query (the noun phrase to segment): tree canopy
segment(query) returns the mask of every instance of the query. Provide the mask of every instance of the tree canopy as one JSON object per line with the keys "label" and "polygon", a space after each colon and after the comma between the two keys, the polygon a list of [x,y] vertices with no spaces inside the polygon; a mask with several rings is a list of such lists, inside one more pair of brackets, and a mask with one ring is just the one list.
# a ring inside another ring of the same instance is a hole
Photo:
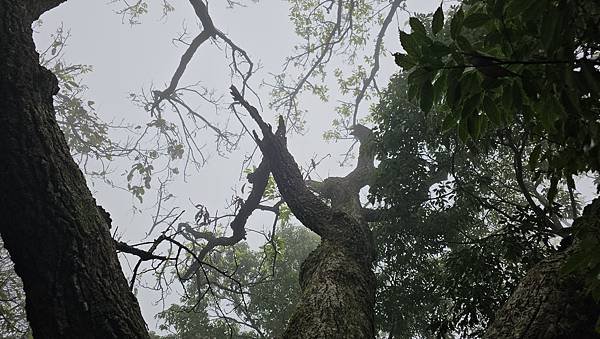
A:
{"label": "tree canopy", "polygon": [[[497,1],[467,2],[445,21],[441,7],[437,10],[429,31],[418,18],[411,19],[411,33],[401,33],[400,38],[406,54],[396,54],[396,60],[409,74],[408,96],[417,99],[425,113],[431,111],[433,103],[438,103],[444,113],[443,129],[453,131],[464,144],[479,150],[506,143],[520,159],[514,165],[517,177],[529,174],[534,182],[546,180],[549,184],[541,199],[533,194],[524,194],[537,217],[548,218],[560,205],[557,198],[561,182],[571,193],[575,185],[573,176],[591,171],[598,172],[600,149],[596,141],[600,132],[598,90],[600,75],[598,57],[600,53],[597,42],[599,6],[595,1],[572,2],[568,1]],[[591,277],[597,276],[600,268],[593,258],[598,245],[597,229],[575,230],[583,241],[580,258],[571,262],[572,268],[586,269],[592,264]],[[553,227],[551,221],[540,225],[561,235],[562,228]],[[444,42],[441,32],[444,22],[449,29],[449,37]],[[525,193],[528,184],[521,179],[519,184]],[[517,136],[511,136],[510,129],[516,130]],[[574,209],[571,217],[578,215]]]}

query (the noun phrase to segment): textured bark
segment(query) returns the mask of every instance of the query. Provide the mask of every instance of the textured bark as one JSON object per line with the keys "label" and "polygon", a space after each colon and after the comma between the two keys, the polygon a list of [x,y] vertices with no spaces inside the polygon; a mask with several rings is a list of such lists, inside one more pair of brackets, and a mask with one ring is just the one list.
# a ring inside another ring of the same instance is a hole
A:
{"label": "textured bark", "polygon": [[[321,244],[309,256],[301,266],[300,281],[302,292],[301,298],[282,338],[374,338],[375,276],[372,269],[374,258],[374,248],[370,230],[359,213],[352,213],[350,206],[342,206],[341,201],[352,203],[358,197],[358,193],[345,190],[348,194],[355,193],[357,197],[337,196],[340,200],[332,201],[332,209],[306,187],[298,166],[287,149],[282,118],[276,133],[271,132],[271,127],[262,120],[256,109],[247,103],[236,89],[232,87],[233,97],[247,109],[262,131],[263,139],[255,137],[264,156],[268,161],[279,190],[290,209],[302,224],[321,236]],[[337,194],[345,194],[341,191]]]}
{"label": "textured bark", "polygon": [[[584,275],[579,273],[569,274],[562,274],[561,270],[569,256],[577,249],[577,241],[565,251],[559,252],[548,258],[543,260],[528,272],[510,298],[498,312],[494,321],[487,330],[484,338],[600,338],[594,330],[595,324],[600,315],[600,306],[583,290]],[[600,199],[585,208],[584,214],[574,222],[573,228],[585,222],[600,222]]]}
{"label": "textured bark", "polygon": [[27,316],[36,338],[149,338],[148,333],[136,300],[128,288],[120,267],[106,221],[102,217],[79,169],[72,159],[63,135],[56,123],[52,97],[58,90],[56,77],[39,65],[32,38],[31,23],[44,11],[56,6],[62,1],[40,1],[0,0],[0,105],[0,214],[0,233],[14,263],[17,274],[22,278],[26,295]]}
{"label": "textured bark", "polygon": [[331,203],[332,208],[344,211],[358,220],[365,220],[368,214],[372,215],[374,211],[370,211],[362,207],[359,196],[360,190],[367,185],[371,184],[375,172],[374,161],[375,154],[373,145],[374,137],[372,131],[363,125],[355,125],[351,134],[360,142],[359,154],[356,167],[348,174],[344,177],[327,177],[323,182],[311,181],[308,182],[309,187],[316,192],[323,198],[328,199]]}

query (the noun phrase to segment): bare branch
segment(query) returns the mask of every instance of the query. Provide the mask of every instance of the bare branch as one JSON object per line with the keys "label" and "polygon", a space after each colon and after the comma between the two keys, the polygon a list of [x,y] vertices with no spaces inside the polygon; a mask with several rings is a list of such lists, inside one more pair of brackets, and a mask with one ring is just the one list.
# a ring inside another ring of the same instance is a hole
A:
{"label": "bare branch", "polygon": [[241,205],[240,209],[230,225],[233,233],[230,237],[203,237],[209,241],[200,251],[197,255],[200,261],[196,260],[192,264],[182,276],[183,279],[189,279],[198,270],[201,260],[213,249],[218,246],[225,246],[234,245],[246,237],[245,225],[248,218],[259,205],[261,199],[267,184],[270,171],[266,159],[263,159],[260,164],[254,172],[248,175],[248,181],[253,184],[252,189],[247,199]]}
{"label": "bare branch", "polygon": [[[144,250],[140,249],[121,241],[115,241],[115,246],[118,251],[125,253],[131,254],[137,256],[141,261],[156,260],[161,260],[163,261],[170,260],[170,258],[161,255],[157,255],[152,253],[154,249],[153,247],[149,250]],[[163,240],[160,236],[157,240],[159,242]]]}
{"label": "bare branch", "polygon": [[365,96],[367,90],[375,80],[375,79],[380,67],[380,57],[383,44],[383,39],[388,27],[401,3],[405,0],[395,0],[391,5],[387,15],[383,22],[376,39],[373,55],[373,64],[369,76],[363,80],[363,83],[355,99],[353,116],[352,117],[353,126],[357,124],[357,116],[360,104]]}

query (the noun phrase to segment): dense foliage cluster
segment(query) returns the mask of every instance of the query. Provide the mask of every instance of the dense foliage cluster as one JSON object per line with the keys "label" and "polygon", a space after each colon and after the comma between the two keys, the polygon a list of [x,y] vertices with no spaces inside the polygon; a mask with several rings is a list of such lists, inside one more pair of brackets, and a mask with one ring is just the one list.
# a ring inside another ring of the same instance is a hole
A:
{"label": "dense foliage cluster", "polygon": [[[381,187],[374,193],[390,205],[411,201],[394,191],[416,193],[407,186],[382,184],[413,175],[413,180],[434,175],[440,167],[448,175],[457,194],[440,204],[450,210],[459,208],[465,195],[470,197],[479,215],[475,218],[483,228],[484,239],[499,241],[494,243],[477,241],[480,252],[490,254],[493,261],[472,257],[463,257],[460,275],[469,286],[468,291],[477,291],[477,280],[467,278],[478,266],[492,263],[486,274],[502,267],[510,285],[511,274],[521,274],[531,265],[529,253],[516,254],[521,250],[545,253],[534,250],[554,236],[569,237],[570,230],[560,219],[577,217],[578,211],[575,193],[575,175],[599,171],[600,149],[598,142],[600,130],[600,49],[598,44],[600,8],[595,1],[491,1],[466,1],[445,20],[441,6],[431,18],[410,18],[411,33],[400,32],[400,41],[406,53],[397,53],[394,60],[405,72],[396,79],[396,93],[383,95],[380,119],[380,177]],[[600,231],[592,225],[574,230],[580,245],[565,269],[565,273],[579,270],[588,274],[588,289],[598,299],[600,295],[598,276],[600,268],[597,258]],[[423,201],[444,195],[449,190],[425,181],[421,191]],[[426,128],[411,132],[407,109],[398,103],[423,113],[415,115]],[[438,227],[449,228],[468,224],[463,217],[458,221],[442,220]],[[459,325],[475,325],[476,315],[457,319]],[[453,257],[451,244],[433,258]],[[463,308],[474,315],[481,310],[480,306]],[[499,251],[505,238],[505,245],[518,251]],[[479,178],[463,176],[464,171],[479,174]],[[494,195],[501,197],[509,205],[501,206]],[[413,149],[411,158],[401,152]],[[472,237],[463,228],[461,236]],[[494,313],[485,313],[484,322]]]}
{"label": "dense foliage cluster", "polygon": [[[406,75],[398,74],[392,80],[375,109],[378,126],[378,149],[380,162],[375,186],[371,190],[374,199],[379,200],[386,210],[386,220],[375,225],[380,257],[378,309],[381,315],[381,329],[400,337],[453,332],[477,334],[482,330],[528,269],[554,249],[549,240],[554,236],[550,231],[540,232],[540,225],[544,221],[538,219],[520,189],[513,164],[524,160],[506,145],[483,148],[472,147],[461,142],[451,133],[443,133],[442,128],[444,111],[435,109],[427,115],[406,98],[407,86]],[[520,179],[527,181],[532,194],[537,192],[529,174]],[[561,208],[562,215],[569,215],[569,208]],[[519,131],[505,130],[516,137]],[[562,201],[568,197],[561,191]]]}

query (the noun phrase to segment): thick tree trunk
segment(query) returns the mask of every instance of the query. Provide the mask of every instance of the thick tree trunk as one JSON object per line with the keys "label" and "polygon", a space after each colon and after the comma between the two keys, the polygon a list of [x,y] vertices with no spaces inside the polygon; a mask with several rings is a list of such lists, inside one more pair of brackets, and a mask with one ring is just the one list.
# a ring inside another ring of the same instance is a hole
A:
{"label": "thick tree trunk", "polygon": [[32,38],[31,23],[44,11],[58,5],[61,1],[0,0],[0,105],[0,229],[0,233],[14,263],[17,274],[22,278],[26,295],[27,315],[35,337],[40,338],[149,338],[148,334],[136,300],[128,288],[120,267],[106,222],[100,215],[82,174],[72,159],[64,138],[56,122],[52,96],[58,91],[56,77],[39,65]]}
{"label": "thick tree trunk", "polygon": [[303,224],[321,236],[321,243],[317,249],[313,251],[301,266],[300,279],[302,294],[298,306],[290,320],[283,338],[374,338],[375,277],[372,268],[374,257],[374,250],[370,232],[366,223],[344,211],[330,208],[318,199],[305,185],[297,165],[284,145],[283,137],[276,136],[272,138],[266,136],[261,143],[262,154],[268,159],[274,177],[280,192],[293,213]]}
{"label": "thick tree trunk", "polygon": [[[600,306],[584,291],[583,284],[584,278],[582,274],[563,274],[562,269],[567,259],[578,248],[576,243],[565,251],[556,253],[549,258],[543,260],[528,272],[510,298],[498,312],[494,321],[487,330],[485,338],[600,338],[594,330],[595,324],[600,315]],[[573,228],[584,222],[600,222],[600,199],[585,208],[584,214],[574,223]]]}
{"label": "thick tree trunk", "polygon": [[[282,338],[374,338],[375,277],[372,268],[371,262],[373,255],[364,252],[364,246],[357,246],[356,251],[348,248],[350,234],[346,234],[345,238],[322,238],[322,242],[316,250],[312,252],[302,265],[300,275],[300,283],[302,291],[302,296]],[[342,215],[339,221],[332,220],[330,225],[341,228],[347,226],[348,233],[355,232],[357,224],[353,224]],[[358,232],[355,241],[369,241]]]}
{"label": "thick tree trunk", "polygon": [[301,298],[282,338],[374,338],[375,275],[373,271],[374,249],[370,230],[359,212],[358,191],[364,184],[364,177],[360,174],[367,174],[373,166],[373,158],[369,161],[365,157],[361,157],[358,168],[346,177],[328,181],[339,187],[341,183],[347,189],[335,190],[325,182],[321,185],[324,191],[335,192],[330,198],[333,208],[328,206],[306,186],[298,166],[286,147],[285,128],[281,119],[276,133],[271,132],[271,126],[263,122],[256,109],[247,103],[233,86],[232,93],[236,101],[241,102],[259,125],[263,136],[262,140],[255,136],[263,155],[268,161],[279,190],[290,209],[302,224],[321,236],[321,245],[303,262],[300,274]]}

